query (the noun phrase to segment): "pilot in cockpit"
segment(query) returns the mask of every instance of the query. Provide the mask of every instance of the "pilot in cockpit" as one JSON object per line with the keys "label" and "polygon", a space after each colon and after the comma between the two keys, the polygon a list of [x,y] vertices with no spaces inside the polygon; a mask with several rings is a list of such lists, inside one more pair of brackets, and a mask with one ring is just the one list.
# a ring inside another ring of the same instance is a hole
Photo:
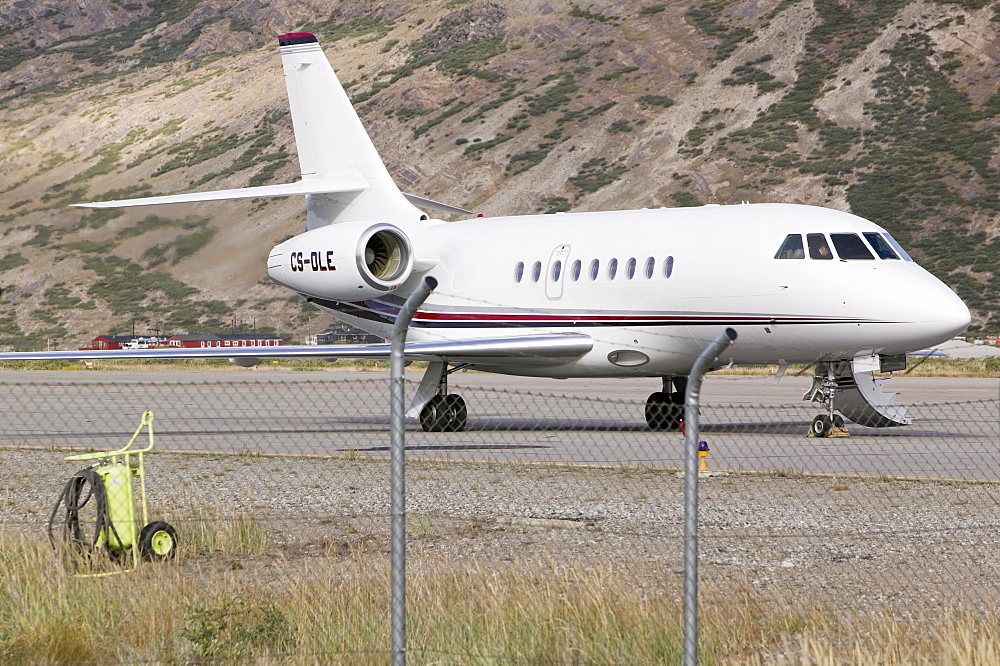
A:
{"label": "pilot in cockpit", "polygon": [[830,260],[833,256],[825,235],[821,233],[809,233],[807,237],[809,249],[809,255],[811,259]]}

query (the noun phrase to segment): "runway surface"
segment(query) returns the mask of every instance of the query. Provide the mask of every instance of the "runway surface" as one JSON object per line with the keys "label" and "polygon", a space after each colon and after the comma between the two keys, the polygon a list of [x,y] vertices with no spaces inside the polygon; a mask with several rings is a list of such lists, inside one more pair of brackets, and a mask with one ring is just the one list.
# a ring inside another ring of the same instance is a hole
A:
{"label": "runway surface", "polygon": [[[157,447],[164,450],[283,454],[388,456],[388,374],[383,372],[291,372],[266,369],[259,371],[104,372],[0,371],[0,446],[67,446],[110,449],[125,445],[145,409],[154,410]],[[709,464],[715,469],[1000,480],[1000,379],[893,378],[886,387],[899,393],[897,403],[909,405],[913,426],[877,430],[850,424],[850,439],[806,439],[807,426],[820,407],[799,400],[809,385],[809,377],[787,377],[776,385],[771,377],[708,375],[702,389],[701,431],[710,448]],[[450,391],[462,394],[469,406],[469,428],[462,433],[424,433],[412,422],[407,431],[407,455],[462,460],[682,466],[682,437],[677,433],[649,432],[642,417],[645,396],[659,388],[659,380],[545,380],[459,372],[450,377]],[[409,372],[407,394],[412,395],[421,373]]]}

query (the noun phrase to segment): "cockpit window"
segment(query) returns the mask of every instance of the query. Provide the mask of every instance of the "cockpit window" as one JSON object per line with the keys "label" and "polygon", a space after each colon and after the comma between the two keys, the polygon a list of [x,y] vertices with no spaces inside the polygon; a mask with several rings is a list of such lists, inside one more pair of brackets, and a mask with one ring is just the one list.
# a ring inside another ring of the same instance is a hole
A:
{"label": "cockpit window", "polygon": [[832,233],[831,238],[841,260],[874,260],[874,257],[867,247],[857,234],[851,233]]}
{"label": "cockpit window", "polygon": [[880,234],[876,232],[864,232],[863,235],[868,241],[874,250],[877,256],[881,259],[899,260],[899,258],[892,248],[888,241]]}
{"label": "cockpit window", "polygon": [[833,256],[824,234],[820,233],[807,234],[807,240],[809,248],[809,255],[811,259],[817,259],[826,260],[833,259]]}
{"label": "cockpit window", "polygon": [[775,255],[774,259],[801,259],[805,257],[801,234],[789,234],[785,239],[781,246]]}
{"label": "cockpit window", "polygon": [[901,258],[905,261],[914,261],[899,244],[893,239],[889,233],[882,233],[883,237],[889,242],[892,247]]}

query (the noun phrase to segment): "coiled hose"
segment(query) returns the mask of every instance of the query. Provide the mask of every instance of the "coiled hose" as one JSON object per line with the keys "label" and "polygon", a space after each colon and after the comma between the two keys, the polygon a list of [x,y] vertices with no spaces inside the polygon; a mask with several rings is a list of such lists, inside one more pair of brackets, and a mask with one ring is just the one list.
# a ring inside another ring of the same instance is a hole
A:
{"label": "coiled hose", "polygon": [[[118,543],[122,543],[110,517],[109,508],[103,479],[91,466],[79,471],[70,478],[53,507],[47,525],[48,536],[54,549],[60,549],[53,530],[61,507],[65,507],[65,512],[61,520],[62,541],[80,551],[91,550],[100,545],[106,546],[109,533],[114,535]],[[93,536],[89,538],[85,535],[80,523],[80,513],[92,499],[94,501],[96,513]]]}

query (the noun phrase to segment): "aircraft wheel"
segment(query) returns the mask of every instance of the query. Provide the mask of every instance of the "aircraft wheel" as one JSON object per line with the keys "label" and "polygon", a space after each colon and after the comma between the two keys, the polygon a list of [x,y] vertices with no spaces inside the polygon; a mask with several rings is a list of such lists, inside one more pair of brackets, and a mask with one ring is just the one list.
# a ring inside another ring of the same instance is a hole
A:
{"label": "aircraft wheel", "polygon": [[445,396],[437,395],[431,398],[421,411],[420,418],[421,427],[426,432],[455,432],[464,430],[467,423],[467,407],[463,398],[456,394],[450,394]]}
{"label": "aircraft wheel", "polygon": [[655,392],[648,397],[645,407],[645,419],[651,430],[664,430],[673,431],[678,429],[684,406],[676,404],[672,399],[672,395],[661,392]]}
{"label": "aircraft wheel", "polygon": [[845,423],[844,418],[839,414],[834,414],[832,417],[833,421],[832,422],[834,428],[845,428]]}
{"label": "aircraft wheel", "polygon": [[464,431],[467,423],[467,406],[463,398],[457,394],[450,394],[444,397],[444,417],[446,422],[444,430],[451,432],[459,432]]}
{"label": "aircraft wheel", "polygon": [[175,529],[167,523],[162,521],[154,521],[142,528],[139,537],[139,548],[140,556],[145,560],[156,560],[160,561],[171,559],[176,555],[177,545],[177,537]]}
{"label": "aircraft wheel", "polygon": [[421,428],[426,432],[440,432],[444,430],[446,425],[445,414],[445,397],[440,395],[435,395],[428,401],[422,409],[420,415],[420,420]]}
{"label": "aircraft wheel", "polygon": [[829,415],[818,415],[813,420],[811,426],[811,431],[813,436],[819,438],[825,438],[829,435],[833,425]]}

